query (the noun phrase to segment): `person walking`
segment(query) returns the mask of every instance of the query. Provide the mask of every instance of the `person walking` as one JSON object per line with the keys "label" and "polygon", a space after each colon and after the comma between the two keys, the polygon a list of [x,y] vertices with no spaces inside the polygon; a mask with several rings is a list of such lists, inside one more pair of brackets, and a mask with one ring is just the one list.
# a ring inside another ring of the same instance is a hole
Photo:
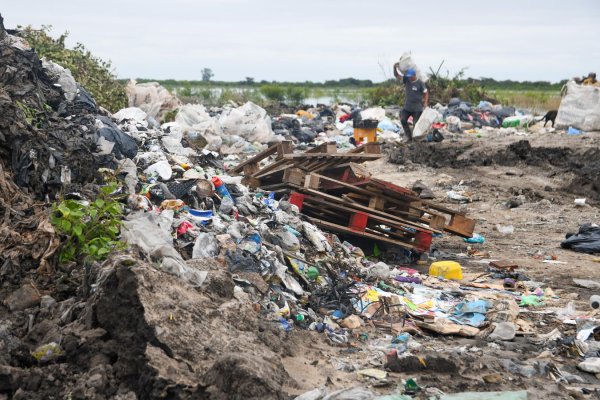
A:
{"label": "person walking", "polygon": [[429,98],[429,94],[427,88],[423,82],[416,77],[416,72],[413,68],[409,68],[404,75],[399,69],[399,63],[395,63],[393,68],[393,72],[396,79],[401,80],[405,86],[405,103],[401,113],[401,123],[405,133],[409,142],[413,140],[412,131],[408,124],[408,120],[412,115],[413,126],[415,126],[423,111],[428,106]]}

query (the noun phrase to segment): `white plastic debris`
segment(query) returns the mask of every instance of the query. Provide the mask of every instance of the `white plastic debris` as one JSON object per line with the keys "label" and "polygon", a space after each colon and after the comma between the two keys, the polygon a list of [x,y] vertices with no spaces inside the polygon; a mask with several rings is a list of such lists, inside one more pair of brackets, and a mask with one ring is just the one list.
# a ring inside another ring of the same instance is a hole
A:
{"label": "white plastic debris", "polygon": [[170,165],[167,160],[163,160],[155,163],[146,168],[144,172],[145,174],[150,175],[155,173],[159,175],[162,180],[167,181],[171,179],[172,175],[172,170]]}

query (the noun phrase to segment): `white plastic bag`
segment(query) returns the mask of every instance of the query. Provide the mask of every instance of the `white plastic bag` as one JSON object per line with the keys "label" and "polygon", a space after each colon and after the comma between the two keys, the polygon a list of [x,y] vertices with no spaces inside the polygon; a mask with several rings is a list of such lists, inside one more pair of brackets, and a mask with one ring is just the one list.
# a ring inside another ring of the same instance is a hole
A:
{"label": "white plastic bag", "polygon": [[217,120],[212,118],[206,111],[205,107],[203,105],[195,104],[187,104],[179,108],[175,121],[181,128],[184,133],[188,133],[193,131],[202,136],[207,142],[206,148],[212,151],[218,151],[222,144],[222,138],[223,132]]}
{"label": "white plastic bag", "polygon": [[125,120],[129,120],[142,125],[145,127],[149,126],[146,120],[148,114],[141,109],[137,107],[129,107],[120,110],[116,113],[112,115],[113,119],[120,123]]}
{"label": "white plastic bag", "polygon": [[177,97],[173,95],[165,88],[156,82],[153,82],[137,84],[135,80],[130,80],[126,86],[126,93],[128,97],[128,102],[130,107],[138,107],[144,111],[150,116],[154,118],[160,119],[165,112],[176,108],[182,104]]}
{"label": "white plastic bag", "polygon": [[154,173],[157,173],[163,181],[167,181],[171,179],[172,175],[172,170],[170,165],[168,161],[163,160],[151,165],[143,171],[146,175],[150,175]]}
{"label": "white plastic bag", "polygon": [[374,108],[369,108],[360,112],[361,117],[363,120],[370,119],[374,119],[380,121],[384,120],[386,118],[386,114],[385,110],[381,107],[372,107]]}
{"label": "white plastic bag", "polygon": [[441,114],[435,110],[431,108],[427,107],[423,112],[420,117],[413,129],[413,138],[419,137],[427,134],[431,131],[431,126],[437,119],[442,118]]}
{"label": "white plastic bag", "polygon": [[600,87],[585,85],[580,85],[571,80],[566,86],[566,94],[562,99],[559,108],[556,120],[557,127],[562,128],[573,127],[585,131],[600,131]]}
{"label": "white plastic bag", "polygon": [[77,94],[77,84],[71,73],[69,69],[66,69],[54,62],[43,58],[42,61],[42,67],[46,72],[62,89],[64,93],[65,99],[70,102],[74,100]]}
{"label": "white plastic bag", "polygon": [[423,82],[427,82],[428,78],[427,76],[422,74],[420,70],[414,61],[410,52],[404,52],[399,59],[399,69],[404,75],[409,68],[415,69],[417,78]]}
{"label": "white plastic bag", "polygon": [[267,143],[274,140],[276,137],[271,127],[271,120],[264,109],[251,102],[247,102],[243,106],[224,110],[219,119],[220,127],[224,134],[229,135],[237,135],[251,142]]}
{"label": "white plastic bag", "polygon": [[201,232],[196,239],[192,252],[192,259],[205,258],[209,258],[217,256],[219,253],[219,248],[217,240],[214,234],[210,233]]}

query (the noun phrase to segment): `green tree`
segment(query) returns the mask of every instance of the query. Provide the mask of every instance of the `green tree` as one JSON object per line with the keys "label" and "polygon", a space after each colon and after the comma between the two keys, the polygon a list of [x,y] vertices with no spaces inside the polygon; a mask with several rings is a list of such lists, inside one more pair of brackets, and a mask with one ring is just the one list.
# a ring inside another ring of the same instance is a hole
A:
{"label": "green tree", "polygon": [[26,39],[40,57],[45,57],[70,70],[75,80],[87,90],[94,98],[98,104],[112,112],[116,112],[120,109],[126,107],[128,103],[124,84],[117,80],[110,61],[105,61],[95,56],[79,42],[71,49],[66,48],[65,41],[69,35],[67,31],[55,39],[50,36],[51,26],[43,26],[40,30],[33,29],[30,25],[19,31],[19,35]]}
{"label": "green tree", "polygon": [[202,77],[202,81],[207,82],[209,82],[214,76],[212,69],[208,68],[203,68],[201,71]]}

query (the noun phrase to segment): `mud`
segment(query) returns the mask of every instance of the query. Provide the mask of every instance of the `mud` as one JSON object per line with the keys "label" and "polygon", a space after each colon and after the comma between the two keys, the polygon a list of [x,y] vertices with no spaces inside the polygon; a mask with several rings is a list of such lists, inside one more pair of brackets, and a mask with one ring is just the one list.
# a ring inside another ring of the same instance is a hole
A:
{"label": "mud", "polygon": [[389,149],[389,162],[397,164],[415,163],[435,168],[451,167],[457,169],[473,167],[503,166],[512,167],[532,166],[544,168],[550,172],[550,177],[554,174],[573,173],[575,177],[564,184],[563,190],[594,198],[600,199],[600,147],[558,147],[531,145],[530,140],[520,140],[502,148],[491,148],[476,142],[466,143],[462,141],[458,143],[454,142],[434,143],[415,142],[407,146],[396,146]]}

